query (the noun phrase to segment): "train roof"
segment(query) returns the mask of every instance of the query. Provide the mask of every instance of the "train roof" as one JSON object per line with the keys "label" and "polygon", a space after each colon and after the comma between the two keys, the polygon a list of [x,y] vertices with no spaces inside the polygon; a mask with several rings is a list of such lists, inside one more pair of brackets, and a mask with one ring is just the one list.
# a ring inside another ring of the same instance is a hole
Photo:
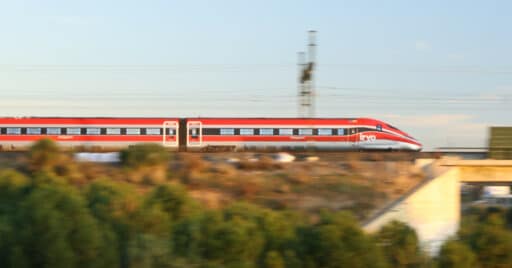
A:
{"label": "train roof", "polygon": [[186,117],[182,116],[168,117],[163,116],[161,117],[154,117],[132,116],[121,116],[117,117],[113,116],[105,116],[107,117],[99,116],[4,116],[0,116],[0,118],[5,119],[75,119],[73,118],[80,119],[128,119],[132,118],[141,119],[166,119],[171,118],[176,119],[180,118],[187,119],[187,118],[194,119],[300,119],[323,120],[330,120],[334,119],[345,120],[358,120],[362,119],[375,120],[375,119],[364,117],[345,117],[347,118],[339,117],[212,117],[190,116]]}
{"label": "train roof", "polygon": [[132,116],[134,117],[127,116],[113,117],[115,116],[107,117],[106,117],[84,116],[2,116],[4,117],[0,117],[0,119],[178,119],[182,117],[144,117]]}

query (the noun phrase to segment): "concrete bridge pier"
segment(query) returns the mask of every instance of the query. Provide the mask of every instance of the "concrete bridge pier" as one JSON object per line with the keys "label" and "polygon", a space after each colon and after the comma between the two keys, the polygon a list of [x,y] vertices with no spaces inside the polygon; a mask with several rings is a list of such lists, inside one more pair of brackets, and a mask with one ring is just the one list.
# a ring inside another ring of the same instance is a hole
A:
{"label": "concrete bridge pier", "polygon": [[364,230],[371,232],[376,232],[384,225],[394,220],[404,222],[416,230],[418,236],[422,246],[426,252],[432,255],[436,255],[444,241],[457,233],[460,221],[460,184],[458,179],[459,173],[457,169],[453,168],[446,168],[439,166],[437,162],[433,162],[423,167],[427,177],[422,182],[400,198],[378,212],[363,225]]}
{"label": "concrete bridge pier", "polygon": [[376,232],[384,225],[394,220],[404,222],[416,230],[423,249],[431,255],[437,255],[442,244],[448,239],[456,234],[459,228],[461,208],[460,199],[460,186],[462,182],[469,183],[492,184],[512,184],[512,160],[458,160],[442,159],[432,161],[424,165],[423,168],[427,176],[422,182],[401,197],[385,207],[363,224],[364,231]]}

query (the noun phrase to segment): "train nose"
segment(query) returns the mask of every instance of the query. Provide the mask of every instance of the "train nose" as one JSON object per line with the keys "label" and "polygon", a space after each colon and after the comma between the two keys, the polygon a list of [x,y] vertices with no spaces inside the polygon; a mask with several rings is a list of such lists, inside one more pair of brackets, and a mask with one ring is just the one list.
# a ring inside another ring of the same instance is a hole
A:
{"label": "train nose", "polygon": [[422,149],[422,145],[419,143],[413,143],[409,144],[409,149],[415,151],[421,151]]}

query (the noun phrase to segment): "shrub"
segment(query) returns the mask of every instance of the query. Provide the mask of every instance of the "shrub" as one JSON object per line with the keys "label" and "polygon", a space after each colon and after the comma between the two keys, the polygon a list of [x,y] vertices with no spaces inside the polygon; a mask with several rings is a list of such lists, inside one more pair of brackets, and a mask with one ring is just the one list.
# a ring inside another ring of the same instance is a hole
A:
{"label": "shrub", "polygon": [[302,257],[303,261],[309,267],[355,267],[386,267],[386,261],[380,249],[375,244],[372,239],[363,232],[355,218],[350,213],[331,213],[324,211],[320,216],[321,218],[319,223],[306,226],[298,230],[298,255]]}
{"label": "shrub", "polygon": [[284,268],[285,266],[284,261],[280,253],[276,251],[268,251],[265,257],[264,263],[266,268]]}
{"label": "shrub", "polygon": [[41,139],[32,145],[29,151],[29,157],[30,169],[34,171],[52,171],[59,163],[61,159],[61,153],[56,143],[49,139]]}
{"label": "shrub", "polygon": [[442,247],[440,252],[438,261],[440,268],[457,267],[476,267],[476,259],[475,255],[467,245],[461,242],[454,240],[448,240]]}
{"label": "shrub", "polygon": [[424,260],[424,256],[420,249],[419,240],[417,235],[414,229],[404,223],[396,221],[392,221],[384,226],[377,234],[377,242],[381,245],[388,260],[394,267],[416,267],[420,266]]}
{"label": "shrub", "polygon": [[196,172],[200,172],[204,170],[208,166],[206,162],[202,160],[200,156],[198,155],[194,155],[190,154],[185,156],[182,160],[182,168],[185,174],[190,174]]}
{"label": "shrub", "polygon": [[137,168],[145,166],[151,166],[166,165],[169,160],[169,154],[163,146],[156,144],[147,143],[143,144],[137,144],[130,147],[121,151],[120,155],[120,159],[123,166],[133,168]]}

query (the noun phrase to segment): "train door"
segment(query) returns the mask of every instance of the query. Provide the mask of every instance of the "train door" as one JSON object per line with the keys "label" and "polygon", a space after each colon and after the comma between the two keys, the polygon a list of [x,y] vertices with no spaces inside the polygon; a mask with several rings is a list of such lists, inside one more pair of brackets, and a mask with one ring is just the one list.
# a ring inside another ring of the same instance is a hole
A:
{"label": "train door", "polygon": [[200,147],[202,144],[202,123],[199,121],[188,121],[187,124],[187,147]]}
{"label": "train door", "polygon": [[178,146],[179,136],[179,127],[178,122],[174,121],[165,121],[163,124],[163,146],[168,147],[176,147]]}
{"label": "train door", "polygon": [[[315,151],[320,143],[316,141],[318,140],[312,135],[314,135],[316,126],[314,125],[309,125],[307,130],[303,130],[306,132],[304,133],[306,141],[305,150],[310,151]],[[300,132],[299,135],[301,134]]]}
{"label": "train door", "polygon": [[359,146],[358,140],[359,138],[357,134],[358,134],[358,129],[356,128],[350,128],[348,129],[349,133],[349,141],[351,144],[352,148],[358,148]]}

